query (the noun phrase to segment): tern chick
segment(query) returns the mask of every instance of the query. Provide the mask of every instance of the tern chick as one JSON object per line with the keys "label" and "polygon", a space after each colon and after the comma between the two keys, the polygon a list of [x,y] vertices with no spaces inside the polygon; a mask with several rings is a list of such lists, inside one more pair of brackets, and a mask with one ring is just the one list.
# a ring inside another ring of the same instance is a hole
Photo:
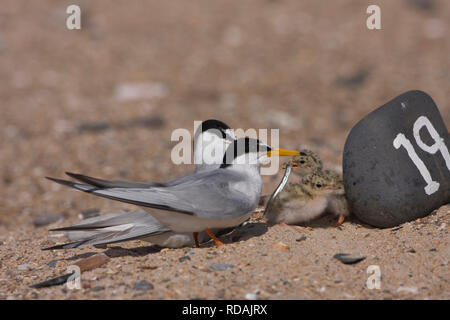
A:
{"label": "tern chick", "polygon": [[342,176],[333,171],[329,170],[325,170],[324,173],[336,188],[337,189],[328,196],[328,201],[327,212],[328,212],[338,217],[338,221],[335,227],[339,226],[343,223],[345,219],[350,213],[347,200],[345,194]]}
{"label": "tern chick", "polygon": [[[301,183],[302,177],[309,173],[322,169],[322,162],[319,156],[314,152],[310,150],[306,149],[302,149],[299,153],[299,155],[294,157],[282,166],[284,170],[289,164],[291,168],[290,173],[294,173],[289,175],[289,183]],[[277,197],[275,196],[281,191],[275,191],[272,196],[266,195],[261,196],[259,203],[259,205],[264,206],[272,205],[268,202],[274,201],[270,199]],[[278,188],[284,188],[285,182],[282,186],[281,183]]]}
{"label": "tern chick", "polygon": [[302,178],[301,183],[289,184],[274,201],[266,213],[266,216],[269,224],[283,223],[288,224],[296,224],[306,222],[314,219],[326,212],[330,204],[330,199],[337,191],[339,194],[339,187],[334,176],[328,172],[319,170],[308,174]]}
{"label": "tern chick", "polygon": [[322,162],[320,158],[316,153],[308,149],[304,149],[300,151],[298,156],[292,158],[289,162],[294,170],[294,172],[303,176],[307,174],[323,168]]}

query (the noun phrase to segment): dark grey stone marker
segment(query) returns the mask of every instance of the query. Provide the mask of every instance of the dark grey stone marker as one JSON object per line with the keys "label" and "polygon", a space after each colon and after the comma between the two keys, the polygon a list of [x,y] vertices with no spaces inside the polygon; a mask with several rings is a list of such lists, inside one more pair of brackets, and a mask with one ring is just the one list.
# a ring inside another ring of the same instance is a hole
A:
{"label": "dark grey stone marker", "polygon": [[427,215],[441,206],[450,202],[450,136],[437,107],[429,95],[421,91],[409,91],[395,98],[366,116],[353,127],[346,140],[343,156],[343,176],[346,195],[352,212],[362,221],[376,227],[392,227]]}

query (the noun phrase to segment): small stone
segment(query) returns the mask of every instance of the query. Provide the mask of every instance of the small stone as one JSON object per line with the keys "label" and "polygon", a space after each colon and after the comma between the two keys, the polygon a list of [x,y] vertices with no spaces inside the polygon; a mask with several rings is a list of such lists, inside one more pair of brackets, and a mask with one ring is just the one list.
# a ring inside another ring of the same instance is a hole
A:
{"label": "small stone", "polygon": [[138,290],[145,291],[154,289],[154,288],[153,284],[150,283],[145,280],[142,280],[142,281],[135,283],[134,284],[133,288],[135,289],[133,290]]}
{"label": "small stone", "polygon": [[78,126],[78,129],[79,133],[88,132],[101,132],[111,128],[111,125],[107,122],[89,122],[87,123],[82,123],[82,124]]}
{"label": "small stone", "polygon": [[103,253],[99,253],[84,259],[79,260],[74,264],[80,267],[80,271],[82,272],[94,269],[106,263],[111,259]]}
{"label": "small stone", "polygon": [[91,289],[93,291],[101,291],[105,289],[105,287],[103,286],[96,286]]}
{"label": "small stone", "polygon": [[416,253],[415,249],[411,248],[406,251],[409,253]]}
{"label": "small stone", "polygon": [[45,226],[51,224],[60,220],[64,219],[64,216],[60,214],[49,214],[51,215],[46,215],[35,217],[33,221],[34,225],[37,227]]}
{"label": "small stone", "polygon": [[24,271],[29,269],[30,268],[29,264],[21,264],[23,265],[19,265],[18,268],[19,271]]}
{"label": "small stone", "polygon": [[189,256],[183,256],[178,259],[180,261],[178,262],[183,262],[189,260],[191,260]]}
{"label": "small stone", "polygon": [[54,268],[56,265],[58,261],[59,260],[53,260],[49,262],[48,261],[47,265],[52,268]]}
{"label": "small stone", "polygon": [[402,293],[417,294],[418,292],[418,288],[416,287],[411,287],[399,286],[396,291],[398,293]]}
{"label": "small stone", "polygon": [[213,264],[209,267],[212,269],[216,271],[223,271],[234,267],[234,265],[230,264]]}
{"label": "small stone", "polygon": [[87,282],[83,282],[82,284],[82,288],[85,289],[90,289],[91,288],[91,284]]}
{"label": "small stone", "polygon": [[245,297],[246,300],[254,300],[258,299],[258,296],[260,292],[261,291],[257,290],[256,291],[249,293],[246,294]]}
{"label": "small stone", "polygon": [[305,240],[308,238],[304,235],[299,238],[295,240],[298,242],[300,242]]}
{"label": "small stone", "polygon": [[365,260],[366,257],[353,256],[349,254],[343,253],[340,253],[336,254],[332,257],[340,261],[345,264],[355,264],[361,261]]}
{"label": "small stone", "polygon": [[274,243],[273,248],[278,249],[284,251],[286,251],[290,250],[290,247],[282,242],[279,242],[275,244]]}
{"label": "small stone", "polygon": [[356,88],[362,86],[367,78],[369,74],[369,71],[365,69],[361,69],[363,70],[359,70],[355,73],[346,76],[340,77],[337,78],[335,82],[336,86],[340,87],[349,88]]}
{"label": "small stone", "polygon": [[150,266],[146,265],[142,265],[137,267],[144,270],[154,270],[158,268],[158,266]]}

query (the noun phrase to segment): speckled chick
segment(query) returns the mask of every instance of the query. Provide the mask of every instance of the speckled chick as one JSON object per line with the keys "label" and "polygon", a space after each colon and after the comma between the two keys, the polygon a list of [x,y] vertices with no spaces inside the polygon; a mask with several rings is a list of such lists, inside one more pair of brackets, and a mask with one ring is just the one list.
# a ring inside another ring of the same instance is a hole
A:
{"label": "speckled chick", "polygon": [[327,210],[329,203],[329,197],[337,188],[330,176],[320,170],[309,174],[302,178],[301,183],[289,184],[271,204],[267,209],[266,213],[266,217],[269,224],[283,223],[290,224],[296,224],[309,221],[318,217]]}
{"label": "speckled chick", "polygon": [[[323,165],[321,160],[319,156],[314,152],[310,150],[306,149],[302,149],[299,156],[295,156],[288,162],[292,168],[291,174],[289,178],[289,183],[301,183],[301,179],[307,174],[311,173],[317,170],[321,170]],[[264,206],[271,197],[268,195],[264,195],[260,197],[259,205]],[[286,170],[287,163],[286,163],[281,167]]]}
{"label": "speckled chick", "polygon": [[310,150],[306,149],[302,149],[299,156],[296,156],[289,161],[290,165],[291,164],[293,173],[297,175],[302,177],[308,174],[318,170],[322,170],[323,166],[322,162],[319,156],[314,152]]}
{"label": "speckled chick", "polygon": [[323,172],[327,179],[332,185],[336,189],[328,195],[328,205],[326,211],[338,217],[338,221],[336,227],[342,224],[347,216],[349,216],[349,209],[347,200],[345,194],[342,176],[335,172],[330,170],[324,170]]}

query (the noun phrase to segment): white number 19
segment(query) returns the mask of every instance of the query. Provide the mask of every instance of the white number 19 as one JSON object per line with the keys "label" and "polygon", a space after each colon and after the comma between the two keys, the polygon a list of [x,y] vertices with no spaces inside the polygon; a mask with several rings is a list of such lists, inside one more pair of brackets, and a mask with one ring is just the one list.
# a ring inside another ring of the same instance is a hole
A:
{"label": "white number 19", "polygon": [[[444,142],[444,138],[441,138],[428,118],[424,116],[420,116],[413,125],[413,132],[417,145],[423,150],[431,154],[435,154],[439,150],[445,161],[448,170],[450,171],[450,155],[447,147]],[[429,171],[422,160],[420,159],[415,151],[413,146],[403,133],[399,133],[393,141],[393,145],[397,150],[402,146],[407,150],[408,155],[418,169],[427,184],[424,189],[426,194],[430,195],[438,191],[440,185],[438,182],[433,180]],[[436,143],[430,146],[425,144],[420,137],[420,129],[425,126],[426,127],[430,135]]]}

